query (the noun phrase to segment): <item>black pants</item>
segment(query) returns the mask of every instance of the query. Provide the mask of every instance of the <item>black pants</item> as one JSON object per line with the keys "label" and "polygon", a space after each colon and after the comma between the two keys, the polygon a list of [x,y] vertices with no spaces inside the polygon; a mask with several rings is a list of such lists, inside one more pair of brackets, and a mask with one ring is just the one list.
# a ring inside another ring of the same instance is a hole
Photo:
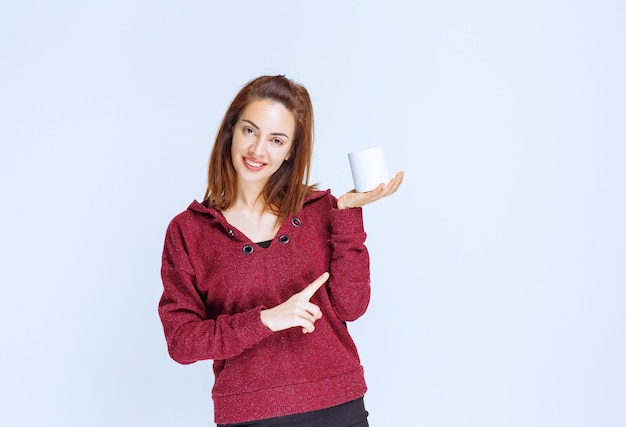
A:
{"label": "black pants", "polygon": [[367,419],[368,413],[364,407],[363,397],[359,399],[336,406],[320,410],[298,414],[241,423],[231,424],[218,424],[218,427],[369,427]]}

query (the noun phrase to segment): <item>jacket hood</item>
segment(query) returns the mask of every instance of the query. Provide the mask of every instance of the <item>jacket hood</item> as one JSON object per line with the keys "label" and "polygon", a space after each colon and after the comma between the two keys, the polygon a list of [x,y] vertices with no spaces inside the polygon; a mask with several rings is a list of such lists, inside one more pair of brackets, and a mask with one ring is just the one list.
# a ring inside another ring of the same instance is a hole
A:
{"label": "jacket hood", "polygon": [[[211,206],[207,206],[206,202],[200,202],[195,200],[186,208],[191,211],[214,216],[221,216],[220,211],[216,208]],[[309,192],[305,198],[304,203],[305,204],[323,197],[330,194],[330,189],[325,190],[314,190]]]}

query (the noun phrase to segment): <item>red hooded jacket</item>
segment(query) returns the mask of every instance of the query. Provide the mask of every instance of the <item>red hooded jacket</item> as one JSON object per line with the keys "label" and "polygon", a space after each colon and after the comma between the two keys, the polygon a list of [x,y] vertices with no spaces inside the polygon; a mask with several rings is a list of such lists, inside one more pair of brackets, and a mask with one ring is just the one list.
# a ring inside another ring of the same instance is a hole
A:
{"label": "red hooded jacket", "polygon": [[[365,312],[370,298],[369,254],[364,244],[366,238],[360,208],[339,210],[330,191],[315,191],[308,196],[300,212],[285,220],[269,247],[264,248],[249,240],[244,234],[228,223],[219,210],[194,201],[186,210],[174,218],[167,229],[162,261],[163,293],[158,307],[170,355],[177,362],[187,364],[212,358],[215,377],[213,392],[216,423],[232,423],[281,416],[327,408],[364,396],[366,386],[356,347],[347,330],[346,322],[355,320]],[[260,311],[276,306],[303,289],[326,270],[331,274],[329,281],[316,292],[310,301],[320,307],[323,315],[315,324],[315,331],[304,335],[299,327],[273,333],[261,322]]]}

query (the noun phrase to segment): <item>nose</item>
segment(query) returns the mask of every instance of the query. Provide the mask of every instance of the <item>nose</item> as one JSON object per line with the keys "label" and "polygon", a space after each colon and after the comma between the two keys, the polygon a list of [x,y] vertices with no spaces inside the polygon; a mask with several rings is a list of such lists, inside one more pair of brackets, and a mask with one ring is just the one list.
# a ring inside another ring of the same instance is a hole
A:
{"label": "nose", "polygon": [[263,156],[265,152],[265,144],[263,139],[259,137],[252,143],[249,149],[250,150],[250,154],[254,156],[255,158],[259,158]]}

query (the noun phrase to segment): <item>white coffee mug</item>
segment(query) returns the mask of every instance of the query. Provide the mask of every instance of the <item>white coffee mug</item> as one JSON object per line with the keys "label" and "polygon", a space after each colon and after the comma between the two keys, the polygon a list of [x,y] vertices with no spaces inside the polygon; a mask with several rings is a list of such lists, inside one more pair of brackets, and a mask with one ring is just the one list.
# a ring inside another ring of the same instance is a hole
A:
{"label": "white coffee mug", "polygon": [[348,154],[351,169],[356,192],[366,192],[375,189],[379,184],[388,182],[389,178],[382,146],[372,148]]}

